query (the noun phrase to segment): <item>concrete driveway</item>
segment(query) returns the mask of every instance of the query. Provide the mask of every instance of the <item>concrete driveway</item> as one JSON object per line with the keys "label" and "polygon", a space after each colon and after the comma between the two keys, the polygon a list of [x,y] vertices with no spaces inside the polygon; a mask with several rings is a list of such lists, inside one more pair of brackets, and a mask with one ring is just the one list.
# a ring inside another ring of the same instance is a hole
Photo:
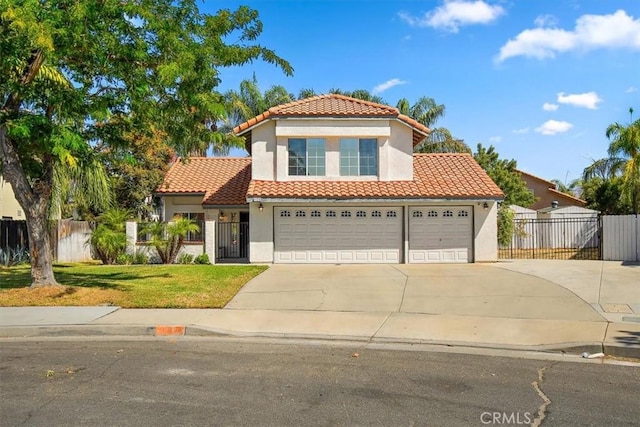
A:
{"label": "concrete driveway", "polygon": [[601,322],[606,320],[592,304],[579,297],[570,289],[526,271],[519,271],[511,264],[490,264],[422,265],[274,265],[248,283],[226,307],[226,309],[249,310],[285,310],[425,314],[523,319],[568,320]]}

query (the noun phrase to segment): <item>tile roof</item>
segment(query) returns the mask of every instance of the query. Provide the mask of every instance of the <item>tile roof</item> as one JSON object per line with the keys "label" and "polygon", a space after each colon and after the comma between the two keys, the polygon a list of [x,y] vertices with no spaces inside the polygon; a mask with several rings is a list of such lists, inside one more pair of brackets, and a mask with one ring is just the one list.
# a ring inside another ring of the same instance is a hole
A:
{"label": "tile roof", "polygon": [[471,199],[476,198],[490,198],[499,199],[503,197],[503,193],[476,162],[470,154],[444,153],[440,154],[414,154],[414,181],[266,181],[252,180],[247,191],[247,198],[269,198],[342,199],[356,198],[361,199],[375,199],[388,198],[415,199],[428,198],[432,199],[447,198]]}
{"label": "tile roof", "polygon": [[236,135],[241,135],[250,130],[253,126],[273,118],[294,117],[327,117],[346,118],[354,117],[377,118],[387,118],[398,119],[413,128],[413,144],[416,145],[426,137],[430,131],[427,127],[407,116],[400,113],[397,108],[336,94],[325,94],[304,99],[273,107],[267,111],[235,127],[233,131]]}
{"label": "tile roof", "polygon": [[184,194],[203,195],[202,205],[241,205],[246,204],[246,194],[251,178],[251,158],[197,157],[191,157],[185,161],[179,160],[174,163],[166,174],[163,182],[155,192],[160,195],[175,194]]}

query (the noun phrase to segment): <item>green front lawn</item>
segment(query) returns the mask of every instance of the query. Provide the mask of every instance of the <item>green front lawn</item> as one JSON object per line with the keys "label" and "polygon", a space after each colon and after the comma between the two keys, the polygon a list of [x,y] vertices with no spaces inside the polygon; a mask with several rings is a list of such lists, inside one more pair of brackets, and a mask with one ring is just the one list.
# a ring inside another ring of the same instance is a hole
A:
{"label": "green front lawn", "polygon": [[59,264],[54,267],[56,278],[65,288],[53,288],[31,289],[27,287],[30,282],[29,265],[0,269],[0,306],[70,306],[110,304],[126,308],[220,308],[225,306],[236,294],[245,283],[265,270],[266,266],[243,265],[233,266],[198,265],[147,265],[107,266],[91,264]]}

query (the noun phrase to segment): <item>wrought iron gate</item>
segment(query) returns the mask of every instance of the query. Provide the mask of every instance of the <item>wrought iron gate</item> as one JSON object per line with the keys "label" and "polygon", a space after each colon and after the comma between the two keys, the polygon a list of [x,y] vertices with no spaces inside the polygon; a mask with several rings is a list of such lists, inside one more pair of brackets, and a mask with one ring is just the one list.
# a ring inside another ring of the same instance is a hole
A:
{"label": "wrought iron gate", "polygon": [[598,216],[580,218],[563,218],[541,219],[537,218],[527,219],[515,219],[514,224],[514,233],[509,246],[499,248],[499,258],[504,259],[526,258],[533,259],[589,259],[594,260],[601,259],[601,226]]}
{"label": "wrought iron gate", "polygon": [[219,222],[217,229],[217,245],[216,262],[248,262],[249,256],[249,222]]}

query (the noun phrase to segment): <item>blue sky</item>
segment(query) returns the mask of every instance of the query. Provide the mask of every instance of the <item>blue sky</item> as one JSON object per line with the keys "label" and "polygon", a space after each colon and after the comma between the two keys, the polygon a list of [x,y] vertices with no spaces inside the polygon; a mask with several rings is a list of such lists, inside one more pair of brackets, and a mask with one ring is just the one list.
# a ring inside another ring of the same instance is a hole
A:
{"label": "blue sky", "polygon": [[[614,122],[628,123],[630,106],[636,111],[634,118],[640,117],[640,2],[636,0],[480,0],[394,1],[388,0],[254,1],[248,5],[259,11],[265,30],[258,41],[289,61],[295,69],[294,77],[288,77],[273,66],[259,62],[222,70],[220,90],[237,89],[241,80],[256,76],[262,91],[273,85],[282,85],[296,95],[301,88],[313,88],[319,95],[337,87],[344,90],[367,89],[380,95],[392,106],[402,97],[414,101],[423,95],[446,105],[446,114],[435,126],[445,126],[475,149],[476,144],[494,145],[502,157],[516,159],[521,169],[548,179],[570,180],[579,177],[591,160],[606,156],[607,140],[604,134],[607,126]],[[233,9],[244,3],[236,1],[204,2],[200,9],[212,13],[221,8]]]}

